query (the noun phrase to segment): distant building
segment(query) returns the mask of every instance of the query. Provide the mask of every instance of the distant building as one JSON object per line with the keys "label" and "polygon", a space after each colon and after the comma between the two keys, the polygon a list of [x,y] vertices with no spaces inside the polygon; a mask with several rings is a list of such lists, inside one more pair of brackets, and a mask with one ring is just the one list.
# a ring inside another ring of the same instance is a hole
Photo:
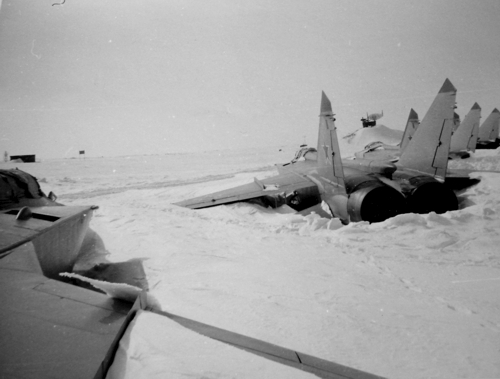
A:
{"label": "distant building", "polygon": [[36,162],[35,157],[35,155],[13,155],[15,156],[10,156],[10,160],[17,160],[19,159],[26,163]]}

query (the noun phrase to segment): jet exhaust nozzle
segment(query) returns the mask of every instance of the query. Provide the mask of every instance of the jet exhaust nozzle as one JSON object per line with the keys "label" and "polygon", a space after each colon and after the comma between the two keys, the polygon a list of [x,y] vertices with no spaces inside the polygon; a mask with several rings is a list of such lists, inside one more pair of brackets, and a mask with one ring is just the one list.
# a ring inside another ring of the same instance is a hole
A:
{"label": "jet exhaust nozzle", "polygon": [[458,209],[458,200],[455,194],[450,188],[431,177],[420,176],[409,179],[410,185],[412,188],[407,197],[407,206],[408,212],[413,213],[424,214],[434,212],[439,214]]}
{"label": "jet exhaust nozzle", "polygon": [[403,194],[395,189],[371,178],[364,176],[365,180],[361,181],[361,177],[357,177],[353,180],[347,179],[346,184],[349,193],[348,204],[348,210],[351,221],[356,221],[381,222],[400,213],[404,213],[405,209],[405,198]]}

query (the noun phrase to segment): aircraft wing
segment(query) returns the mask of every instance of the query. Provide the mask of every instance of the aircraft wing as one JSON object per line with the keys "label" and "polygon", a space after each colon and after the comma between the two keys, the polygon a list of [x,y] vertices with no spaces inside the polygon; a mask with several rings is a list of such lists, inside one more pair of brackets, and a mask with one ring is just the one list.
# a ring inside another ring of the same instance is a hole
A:
{"label": "aircraft wing", "polygon": [[177,205],[193,209],[200,209],[223,204],[227,204],[282,193],[290,193],[296,190],[311,187],[316,187],[316,184],[305,176],[300,174],[291,172],[291,173],[282,174],[261,180],[255,178],[254,182],[239,186],[229,189],[175,203]]}
{"label": "aircraft wing", "polygon": [[[48,278],[43,274],[35,246],[41,244],[30,241],[8,250],[0,258],[0,370],[2,378],[75,378],[92,377],[105,355],[125,320],[131,304],[110,298],[106,295]],[[64,239],[65,234],[56,234],[53,239]],[[0,241],[6,235],[0,232]],[[49,230],[43,235],[50,235]]]}

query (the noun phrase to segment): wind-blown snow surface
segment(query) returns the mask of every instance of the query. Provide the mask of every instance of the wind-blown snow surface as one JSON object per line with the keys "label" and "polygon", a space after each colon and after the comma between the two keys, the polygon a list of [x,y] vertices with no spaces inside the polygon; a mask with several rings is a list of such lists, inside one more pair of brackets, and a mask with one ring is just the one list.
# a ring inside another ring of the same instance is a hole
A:
{"label": "wind-blown snow surface", "polygon": [[355,132],[345,136],[339,140],[340,149],[343,157],[353,156],[357,152],[361,150],[370,143],[379,141],[389,145],[398,145],[401,141],[404,132],[389,128],[382,124],[379,124],[373,127],[358,129]]}
{"label": "wind-blown snow surface", "polygon": [[[111,262],[143,257],[151,293],[166,311],[325,359],[391,378],[465,378],[500,377],[500,173],[474,174],[482,178],[482,182],[461,195],[461,209],[441,215],[400,215],[382,223],[370,224],[364,222],[341,226],[338,221],[273,211],[247,204],[237,204],[200,210],[180,208],[171,203],[275,174],[272,164],[287,161],[294,155],[292,148],[277,148],[176,155],[138,156],[95,159],[54,160],[33,164],[1,164],[2,168],[17,166],[40,179],[44,192],[55,191],[61,202],[70,205],[100,205],[90,225],[102,239]],[[244,375],[236,366],[239,362],[206,372],[191,361],[172,372],[168,359],[182,360],[187,350],[168,350],[169,357],[157,346],[181,344],[154,317],[144,318],[142,314],[137,320],[137,330],[151,329],[150,340],[141,340],[141,333],[130,335],[130,360],[143,371],[135,377],[172,377],[190,374],[196,377],[232,377],[234,372]],[[500,169],[500,151],[478,151],[472,159],[453,163],[453,167],[481,167],[487,162],[488,169]],[[276,377],[261,365],[249,364],[245,377]],[[83,264],[103,259],[97,256],[81,260]],[[303,372],[288,370],[289,375],[305,376]],[[196,355],[198,346],[195,342],[188,350]]]}

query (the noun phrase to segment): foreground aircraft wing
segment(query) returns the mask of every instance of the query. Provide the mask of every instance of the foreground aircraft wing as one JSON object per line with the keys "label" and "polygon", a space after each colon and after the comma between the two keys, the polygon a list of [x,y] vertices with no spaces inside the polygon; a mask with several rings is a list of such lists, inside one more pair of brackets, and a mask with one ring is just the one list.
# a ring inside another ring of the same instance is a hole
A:
{"label": "foreground aircraft wing", "polygon": [[13,209],[0,212],[0,378],[89,378],[99,365],[125,320],[131,304],[110,298],[104,294],[71,285],[58,280],[60,272],[71,271],[75,261],[92,215],[92,207],[60,206]]}
{"label": "foreground aircraft wing", "polygon": [[[153,366],[129,364],[138,351],[126,351],[131,340],[151,340],[160,346],[175,343],[175,348],[182,352],[189,352],[182,356],[181,364],[176,363],[176,356],[172,356],[167,349],[158,348],[152,354],[162,358],[161,362],[153,363],[156,369],[161,370],[165,367],[169,367],[171,372],[173,367],[184,376],[195,376],[190,374],[194,372],[203,372],[216,369],[220,376],[234,376],[233,364],[237,364],[244,370],[256,366],[260,367],[260,377],[309,377],[308,373],[315,377],[334,379],[383,379],[383,377],[291,349],[214,326],[158,309],[156,305],[148,301],[147,293],[143,292],[138,296],[123,325],[93,379],[110,378],[128,376],[146,377],[153,372]],[[145,319],[159,326],[162,332],[154,334],[158,328],[148,328]],[[226,350],[224,344],[237,348],[233,350]],[[182,367],[192,367],[189,372],[182,371]],[[216,358],[213,363],[205,357]],[[301,370],[295,373],[292,369]],[[269,362],[262,362],[263,358]]]}
{"label": "foreground aircraft wing", "polygon": [[297,190],[309,187],[316,186],[310,179],[303,175],[295,173],[287,173],[268,178],[262,180],[254,179],[254,182],[202,196],[182,201],[174,204],[193,209],[199,209],[204,208],[258,198],[264,196],[270,196],[282,193],[291,193]]}

